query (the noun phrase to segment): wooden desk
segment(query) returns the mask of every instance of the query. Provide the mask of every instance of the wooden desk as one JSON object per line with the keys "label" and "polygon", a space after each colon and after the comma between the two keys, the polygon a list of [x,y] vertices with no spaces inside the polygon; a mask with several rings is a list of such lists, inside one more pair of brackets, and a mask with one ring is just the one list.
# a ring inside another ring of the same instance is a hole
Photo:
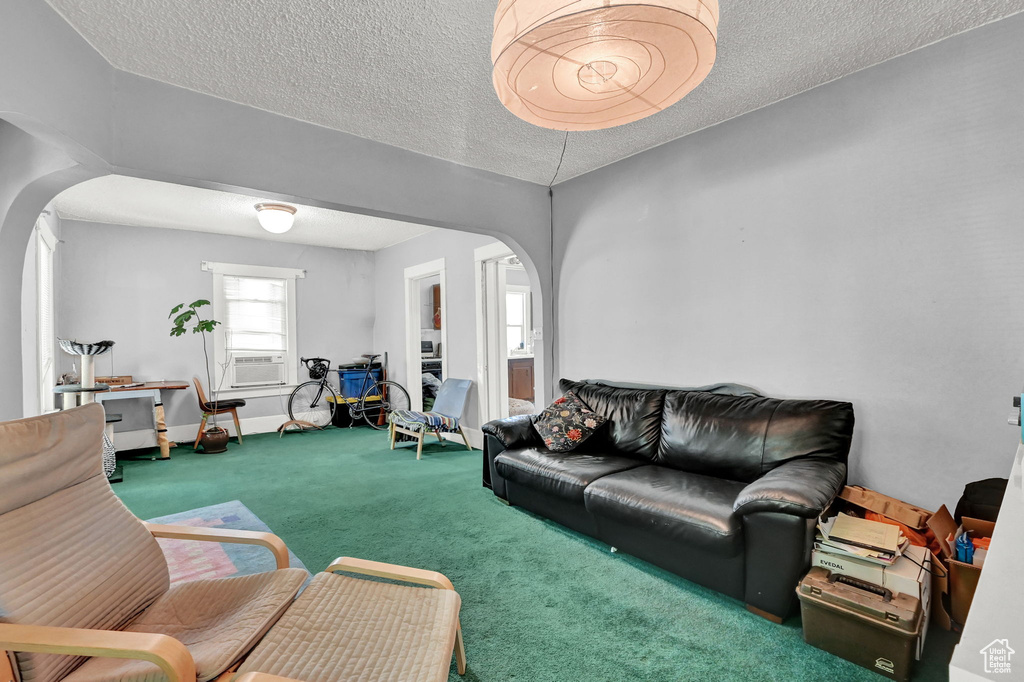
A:
{"label": "wooden desk", "polygon": [[190,385],[185,381],[160,381],[158,382],[145,382],[141,386],[123,387],[111,387],[109,391],[95,393],[95,401],[102,403],[110,400],[140,398],[149,398],[153,401],[154,419],[157,441],[161,454],[161,460],[170,458],[169,448],[176,445],[169,442],[166,435],[167,430],[161,392],[163,390],[186,390]]}

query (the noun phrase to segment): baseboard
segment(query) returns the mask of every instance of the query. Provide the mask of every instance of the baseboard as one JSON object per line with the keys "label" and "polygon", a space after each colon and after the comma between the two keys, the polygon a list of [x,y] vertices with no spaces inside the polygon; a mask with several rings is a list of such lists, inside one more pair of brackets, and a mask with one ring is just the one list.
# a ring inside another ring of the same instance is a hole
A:
{"label": "baseboard", "polygon": [[[474,449],[483,450],[483,433],[478,429],[463,427],[463,430],[470,444]],[[463,444],[462,437],[457,433],[443,433],[443,437],[447,440]]]}
{"label": "baseboard", "polygon": [[[157,445],[155,431],[150,429],[119,432],[114,433],[114,442],[116,450],[121,451],[153,447]],[[289,419],[285,414],[257,417],[241,418],[240,421],[243,435],[275,432],[278,427]],[[173,442],[184,443],[193,443],[199,430],[199,423],[169,426],[167,432],[168,439]],[[483,450],[483,435],[482,430],[464,427],[463,429],[473,449]],[[221,418],[218,421],[220,425],[228,430],[231,436],[236,436],[233,420],[227,414],[227,419]],[[456,433],[446,433],[442,436],[447,440],[463,444],[461,436]]]}
{"label": "baseboard", "polygon": [[[157,446],[155,430],[150,429],[119,432],[114,433],[114,443],[117,451],[121,451],[153,447]],[[250,434],[267,433],[276,431],[278,427],[289,419],[286,414],[257,417],[239,418],[243,437]],[[199,430],[200,423],[168,426],[167,433],[168,440],[180,443],[193,443]],[[218,420],[218,424],[229,431],[230,436],[236,436],[235,427],[230,415],[223,415]]]}

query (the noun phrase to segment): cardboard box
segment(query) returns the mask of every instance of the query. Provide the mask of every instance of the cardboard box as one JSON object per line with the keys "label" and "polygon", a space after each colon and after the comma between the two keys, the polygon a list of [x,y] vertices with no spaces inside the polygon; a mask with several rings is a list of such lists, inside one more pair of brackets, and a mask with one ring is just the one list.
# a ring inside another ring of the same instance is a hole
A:
{"label": "cardboard box", "polygon": [[811,565],[887,588],[895,595],[904,594],[919,600],[923,613],[923,620],[920,638],[917,643],[916,658],[920,660],[930,620],[932,585],[931,565],[932,555],[925,547],[910,546],[891,567],[835,555],[819,550],[812,551]]}
{"label": "cardboard box", "polygon": [[954,544],[960,530],[971,533],[971,537],[991,537],[995,526],[993,522],[963,517],[961,527],[957,525],[944,505],[929,520],[928,525],[934,533],[939,542],[944,561],[948,569],[948,587],[950,608],[948,615],[955,625],[962,627],[967,618],[982,568],[976,565],[960,562],[955,559]]}
{"label": "cardboard box", "polygon": [[858,486],[845,486],[840,493],[840,498],[858,507],[877,513],[904,524],[912,529],[924,530],[932,512],[918,507],[875,491]]}

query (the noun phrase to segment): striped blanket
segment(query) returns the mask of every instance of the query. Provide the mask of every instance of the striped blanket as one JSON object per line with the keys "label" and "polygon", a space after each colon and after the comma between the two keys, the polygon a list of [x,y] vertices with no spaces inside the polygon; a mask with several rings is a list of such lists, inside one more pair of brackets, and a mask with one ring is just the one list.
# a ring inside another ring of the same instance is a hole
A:
{"label": "striped blanket", "polygon": [[389,420],[399,426],[416,431],[421,430],[424,425],[431,431],[448,432],[457,432],[459,428],[459,423],[457,419],[433,412],[420,412],[405,410],[396,410],[390,414]]}

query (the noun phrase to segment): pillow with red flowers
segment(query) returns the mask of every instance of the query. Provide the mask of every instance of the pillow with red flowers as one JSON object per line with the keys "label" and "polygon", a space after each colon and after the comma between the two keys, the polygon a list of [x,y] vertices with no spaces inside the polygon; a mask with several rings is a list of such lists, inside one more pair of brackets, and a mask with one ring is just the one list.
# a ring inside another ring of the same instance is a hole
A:
{"label": "pillow with red flowers", "polygon": [[555,452],[567,452],[573,450],[593,434],[607,419],[591,410],[583,401],[570,391],[556,400],[539,415],[534,424],[535,429],[543,439],[547,448]]}

